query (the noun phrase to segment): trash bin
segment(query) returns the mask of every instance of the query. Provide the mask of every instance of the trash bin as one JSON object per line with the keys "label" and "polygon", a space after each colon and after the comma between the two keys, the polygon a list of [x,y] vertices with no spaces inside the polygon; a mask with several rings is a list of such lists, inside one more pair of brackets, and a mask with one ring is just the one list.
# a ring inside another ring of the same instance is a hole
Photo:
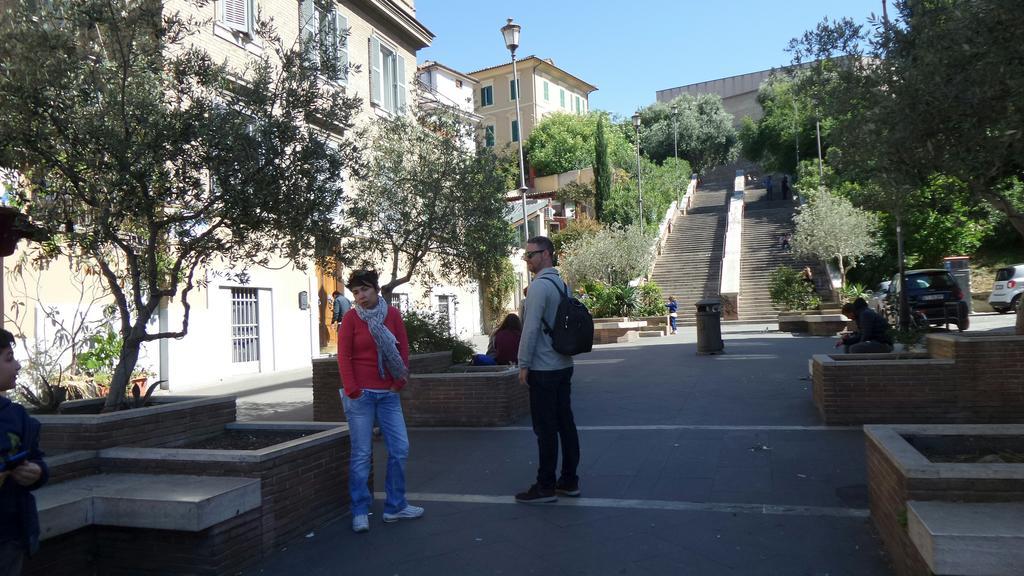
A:
{"label": "trash bin", "polygon": [[717,299],[706,299],[696,302],[697,353],[698,355],[717,354],[723,352],[724,346],[721,336],[721,302]]}

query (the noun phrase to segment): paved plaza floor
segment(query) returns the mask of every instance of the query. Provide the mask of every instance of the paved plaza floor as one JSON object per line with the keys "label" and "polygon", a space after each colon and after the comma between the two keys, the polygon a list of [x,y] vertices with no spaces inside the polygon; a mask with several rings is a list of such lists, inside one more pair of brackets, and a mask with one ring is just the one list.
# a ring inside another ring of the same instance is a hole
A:
{"label": "paved plaza floor", "polygon": [[[503,574],[602,575],[888,575],[890,571],[868,516],[863,435],[859,428],[823,427],[811,400],[808,360],[812,354],[832,351],[832,339],[766,332],[761,325],[726,326],[725,355],[697,356],[694,330],[686,327],[677,335],[630,344],[602,346],[577,359],[572,398],[581,438],[581,496],[543,505],[515,504],[512,495],[534,481],[537,452],[528,417],[510,427],[485,429],[411,429],[407,482],[410,502],[426,507],[423,519],[386,525],[381,522],[382,494],[377,495],[369,534],[353,534],[348,517],[316,530],[244,573],[249,574],[318,576],[341,574],[392,575]],[[977,331],[1002,330],[1013,321],[981,316],[973,325]],[[375,444],[378,491],[383,485],[383,443]]]}

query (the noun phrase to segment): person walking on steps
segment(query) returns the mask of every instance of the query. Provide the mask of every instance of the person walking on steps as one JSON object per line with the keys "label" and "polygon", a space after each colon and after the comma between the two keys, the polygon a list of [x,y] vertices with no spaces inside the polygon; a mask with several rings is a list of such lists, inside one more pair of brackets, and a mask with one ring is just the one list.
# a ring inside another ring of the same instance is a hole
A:
{"label": "person walking on steps", "polygon": [[346,285],[354,296],[355,304],[346,314],[339,331],[338,362],[343,388],[341,392],[343,406],[349,426],[351,449],[349,480],[352,514],[352,528],[356,533],[369,531],[368,512],[373,499],[368,487],[369,474],[371,470],[373,428],[375,419],[379,424],[388,452],[386,468],[384,512],[382,518],[385,523],[418,518],[424,514],[424,509],[407,503],[405,495],[405,465],[409,451],[409,442],[399,394],[408,379],[409,341],[400,311],[387,303],[381,294],[376,271],[357,270],[351,274]]}
{"label": "person walking on steps", "polygon": [[[571,407],[571,381],[574,363],[572,357],[556,352],[544,327],[554,325],[557,310],[563,294],[567,289],[554,266],[554,246],[547,237],[539,236],[528,240],[524,256],[529,271],[536,275],[529,288],[524,306],[523,325],[518,357],[520,383],[529,387],[531,417],[539,451],[539,464],[535,483],[525,491],[515,495],[516,501],[522,503],[543,503],[556,501],[559,495],[574,497],[581,495],[577,470],[580,458],[579,438]],[[560,443],[562,459],[560,477],[556,477]]]}
{"label": "person walking on steps", "polygon": [[676,334],[677,330],[678,304],[674,296],[669,296],[669,301],[666,306],[669,313],[669,320],[671,328],[671,334]]}

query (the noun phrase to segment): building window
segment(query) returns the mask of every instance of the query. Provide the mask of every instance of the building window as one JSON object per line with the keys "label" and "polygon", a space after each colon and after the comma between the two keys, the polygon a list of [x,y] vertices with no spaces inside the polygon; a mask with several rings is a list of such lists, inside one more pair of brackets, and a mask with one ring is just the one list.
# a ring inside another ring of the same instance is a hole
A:
{"label": "building window", "polygon": [[575,99],[576,105],[576,111],[578,115],[582,112],[581,101],[580,97],[576,95]]}
{"label": "building window", "polygon": [[518,84],[518,80],[509,80],[510,92],[510,100],[513,101],[517,99],[518,97],[519,88]]}
{"label": "building window", "polygon": [[253,30],[253,24],[255,9],[255,0],[220,0],[217,4],[217,19],[219,23],[233,32],[251,37]]}
{"label": "building window", "polygon": [[481,107],[493,105],[493,86],[483,86],[480,91],[481,97]]}
{"label": "building window", "polygon": [[565,98],[565,93],[564,89],[560,89],[560,105],[563,109],[564,108],[566,107]]}
{"label": "building window", "polygon": [[495,147],[495,125],[485,125],[484,135],[485,145],[488,147]]}
{"label": "building window", "polygon": [[511,129],[512,138],[512,142],[519,142],[519,126],[517,120],[512,120]]}
{"label": "building window", "polygon": [[400,293],[392,293],[389,298],[389,304],[405,314],[409,309],[409,298],[408,294]]}
{"label": "building window", "polygon": [[300,22],[303,45],[320,67],[320,76],[342,84],[347,84],[347,71],[349,62],[347,37],[348,19],[336,10],[333,4],[312,0],[300,0]]}
{"label": "building window", "polygon": [[370,37],[370,44],[370,97],[371,103],[393,114],[405,113],[406,103],[405,59],[393,48],[376,37]]}
{"label": "building window", "polygon": [[549,101],[549,83],[546,81],[544,81],[543,86],[543,96],[545,101]]}
{"label": "building window", "polygon": [[463,86],[463,81],[459,79],[456,79],[455,84],[456,84],[456,88],[462,88]]}
{"label": "building window", "polygon": [[232,345],[232,363],[239,363],[255,362],[260,360],[260,355],[258,303],[258,290],[253,288],[231,288],[231,323]]}
{"label": "building window", "polygon": [[437,312],[439,317],[447,326],[450,333],[454,333],[455,329],[454,315],[455,309],[454,311],[455,298],[451,295],[439,295],[437,298]]}

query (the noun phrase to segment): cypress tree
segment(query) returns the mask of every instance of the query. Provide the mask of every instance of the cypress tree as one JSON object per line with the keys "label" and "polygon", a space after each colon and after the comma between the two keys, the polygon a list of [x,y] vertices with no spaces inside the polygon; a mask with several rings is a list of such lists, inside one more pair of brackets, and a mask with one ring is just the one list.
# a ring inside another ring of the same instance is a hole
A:
{"label": "cypress tree", "polygon": [[608,156],[608,149],[605,137],[603,116],[598,114],[595,138],[595,162],[593,167],[595,186],[595,209],[597,220],[602,221],[605,202],[610,198],[612,178],[610,162]]}

